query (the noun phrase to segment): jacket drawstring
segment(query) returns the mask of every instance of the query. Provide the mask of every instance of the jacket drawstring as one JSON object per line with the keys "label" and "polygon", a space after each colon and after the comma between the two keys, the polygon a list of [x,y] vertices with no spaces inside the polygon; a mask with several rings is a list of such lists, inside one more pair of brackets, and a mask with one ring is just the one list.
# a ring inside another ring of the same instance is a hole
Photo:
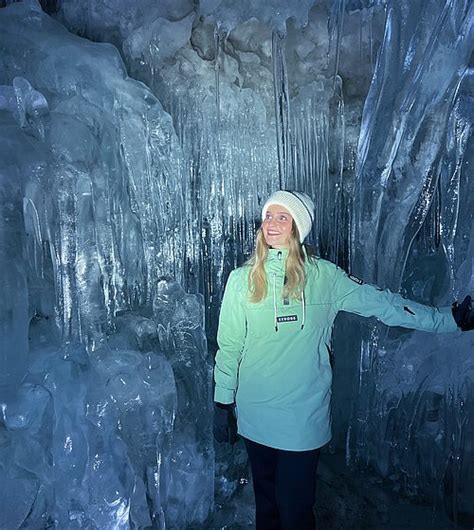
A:
{"label": "jacket drawstring", "polygon": [[278,328],[277,311],[277,306],[276,287],[276,275],[277,274],[273,273],[273,299],[274,311],[274,315],[275,331],[278,332]]}
{"label": "jacket drawstring", "polygon": [[[275,332],[278,332],[278,327],[277,304],[276,281],[276,273],[273,273],[273,300],[274,316]],[[302,305],[302,321],[301,330],[304,329],[306,313],[305,306],[305,301],[304,288],[302,291],[301,303]],[[278,259],[281,260],[282,256],[281,251],[278,254]]]}
{"label": "jacket drawstring", "polygon": [[[273,300],[274,316],[275,332],[278,332],[277,303],[276,284],[276,275],[277,274],[273,273]],[[304,290],[303,288],[301,301],[302,309],[302,319],[301,330],[305,329],[304,328],[306,315],[305,304],[305,297]]]}

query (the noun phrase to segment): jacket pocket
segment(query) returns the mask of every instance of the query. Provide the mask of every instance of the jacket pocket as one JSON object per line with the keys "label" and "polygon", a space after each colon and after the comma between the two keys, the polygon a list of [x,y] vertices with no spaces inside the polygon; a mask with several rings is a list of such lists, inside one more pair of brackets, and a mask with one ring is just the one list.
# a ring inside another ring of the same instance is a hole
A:
{"label": "jacket pocket", "polygon": [[306,307],[306,318],[305,327],[307,326],[313,328],[326,328],[332,326],[335,318],[335,315],[332,304],[326,303],[321,304],[308,304]]}

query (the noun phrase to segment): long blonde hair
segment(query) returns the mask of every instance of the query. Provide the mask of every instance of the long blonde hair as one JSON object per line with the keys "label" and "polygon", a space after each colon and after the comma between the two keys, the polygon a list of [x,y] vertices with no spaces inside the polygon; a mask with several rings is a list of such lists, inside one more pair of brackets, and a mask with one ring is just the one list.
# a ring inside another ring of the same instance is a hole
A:
{"label": "long blonde hair", "polygon": [[[306,278],[304,269],[305,257],[302,246],[299,241],[299,232],[294,222],[289,239],[288,254],[286,262],[286,280],[282,294],[283,298],[292,298],[297,300],[301,300],[301,294],[304,288]],[[250,258],[247,263],[251,268],[248,278],[248,287],[250,294],[250,301],[257,304],[267,296],[267,283],[264,265],[270,247],[266,243],[262,229],[257,230],[256,241],[256,245],[254,253]]]}

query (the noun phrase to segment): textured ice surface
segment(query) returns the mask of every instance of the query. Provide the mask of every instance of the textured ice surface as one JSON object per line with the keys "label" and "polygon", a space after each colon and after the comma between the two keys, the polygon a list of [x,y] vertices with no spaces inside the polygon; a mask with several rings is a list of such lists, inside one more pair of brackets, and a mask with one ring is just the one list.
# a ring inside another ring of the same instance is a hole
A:
{"label": "textured ice surface", "polygon": [[[1,115],[5,154],[1,157],[4,201],[15,214],[3,217],[2,268],[9,276],[1,288],[7,289],[5,299],[14,301],[8,292],[19,298],[14,310],[20,313],[26,309],[24,274],[28,273],[30,317],[36,314],[56,319],[64,336],[80,340],[93,350],[97,348],[116,311],[151,301],[151,286],[163,272],[175,274],[177,248],[173,249],[179,229],[179,216],[167,215],[168,211],[180,212],[179,198],[171,201],[164,189],[174,190],[174,182],[178,182],[180,150],[170,119],[154,96],[142,84],[127,78],[117,50],[108,44],[96,45],[72,35],[48,17],[22,4],[15,4],[0,13],[2,21],[2,92],[20,94]],[[25,318],[10,317],[9,329],[19,337],[13,326],[25,326]],[[29,51],[15,59],[18,47]],[[21,263],[23,247],[29,258]],[[29,80],[19,76],[19,72],[29,75]]]}
{"label": "textured ice surface", "polygon": [[[434,2],[388,3],[384,38],[378,58],[374,77],[366,100],[360,135],[357,169],[358,217],[357,229],[360,233],[354,243],[360,245],[359,257],[363,260],[363,268],[368,280],[384,283],[393,289],[398,289],[412,242],[426,219],[438,181],[440,170],[440,148],[445,142],[450,115],[470,121],[465,109],[459,109],[459,99],[470,93],[469,78],[472,74],[467,67],[472,50],[472,3],[460,1],[452,10],[445,2]],[[450,200],[457,203],[460,197],[454,196]],[[449,204],[450,210],[455,209],[455,204]],[[460,179],[460,172],[453,178]],[[465,144],[460,149],[464,154]]]}
{"label": "textured ice surface", "polygon": [[21,479],[2,479],[0,482],[0,497],[3,507],[0,517],[0,528],[11,529],[15,528],[20,528],[29,514],[36,495],[38,490],[38,485],[35,480]]}
{"label": "textured ice surface", "polygon": [[[2,277],[1,406],[1,514],[8,528],[106,528],[183,527],[204,522],[213,506],[214,460],[211,433],[210,361],[203,332],[202,299],[186,294],[176,283],[161,279],[161,291],[174,290],[173,306],[152,317],[153,288],[164,273],[175,274],[173,243],[170,207],[162,188],[177,182],[178,165],[170,163],[169,149],[179,159],[179,149],[170,119],[154,96],[141,84],[127,78],[120,57],[112,45],[96,45],[72,35],[40,11],[18,3],[0,11],[1,43],[0,177],[1,181],[0,253]],[[30,341],[29,369],[26,374],[28,337]],[[160,267],[166,254],[171,268]],[[16,58],[18,47],[25,51]],[[172,211],[180,213],[175,202]],[[198,481],[199,487],[187,488]]]}
{"label": "textured ice surface", "polygon": [[[138,1],[126,6],[118,1],[81,2],[43,2],[78,38],[43,13],[34,1],[0,9],[0,295],[1,473],[3,494],[15,495],[24,486],[26,495],[6,516],[33,529],[54,524],[64,528],[111,527],[163,527],[165,520],[183,528],[193,520],[202,525],[212,504],[213,447],[210,438],[210,362],[202,330],[204,315],[212,339],[225,275],[251,251],[262,199],[277,186],[301,188],[315,196],[317,216],[310,239],[319,254],[352,269],[363,278],[396,289],[421,302],[445,305],[473,290],[472,188],[472,70],[466,68],[472,43],[472,3],[462,2],[251,2]],[[337,324],[335,342],[335,448],[346,447],[349,462],[373,466],[402,492],[430,501],[460,522],[472,521],[473,340],[470,335],[443,337],[385,329],[344,320]],[[244,523],[250,512],[224,507],[238,492],[245,465],[239,455],[218,448],[217,502],[219,526]],[[30,369],[26,373],[30,338]]]}
{"label": "textured ice surface", "polygon": [[[31,344],[29,373],[18,391],[2,397],[1,495],[3,518],[9,524],[4,528],[19,528],[23,520],[26,528],[42,528],[52,524],[59,528],[143,528],[152,525],[157,528],[184,528],[191,524],[203,524],[213,505],[214,477],[214,454],[211,441],[210,384],[210,366],[202,326],[202,305],[194,295],[186,295],[175,283],[162,280],[162,292],[169,287],[174,293],[173,303],[157,320],[138,316],[117,318],[116,331],[102,347],[89,356],[81,344],[51,345],[51,324],[38,318],[30,329]],[[171,343],[156,332],[159,327],[167,330],[168,336],[177,338]],[[25,489],[23,495],[19,495],[20,486]]]}
{"label": "textured ice surface", "polygon": [[[384,40],[379,53],[371,87],[365,102],[356,171],[357,209],[354,265],[357,272],[367,279],[397,290],[401,287],[407,296],[443,306],[474,291],[472,196],[474,189],[469,170],[472,160],[472,72],[467,66],[472,49],[473,5],[469,2],[460,2],[452,9],[442,2],[388,3]],[[408,334],[375,326],[364,331],[359,363],[359,394],[347,439],[348,457],[375,465],[383,475],[390,476],[401,484],[403,492],[416,497],[423,493],[433,499],[443,499],[448,513],[456,520],[466,523],[473,520],[473,486],[474,458],[470,441],[472,437],[474,378],[474,339],[471,333],[437,337],[418,332]]]}
{"label": "textured ice surface", "polygon": [[218,28],[227,33],[234,29],[239,25],[253,18],[257,19],[279,32],[286,33],[286,23],[289,18],[294,19],[296,23],[302,26],[306,25],[308,20],[308,12],[314,4],[314,0],[303,0],[299,2],[288,2],[285,0],[273,0],[266,2],[254,2],[250,0],[244,0],[238,3],[228,0],[203,0],[200,4],[200,9],[203,14],[209,16],[216,21]]}

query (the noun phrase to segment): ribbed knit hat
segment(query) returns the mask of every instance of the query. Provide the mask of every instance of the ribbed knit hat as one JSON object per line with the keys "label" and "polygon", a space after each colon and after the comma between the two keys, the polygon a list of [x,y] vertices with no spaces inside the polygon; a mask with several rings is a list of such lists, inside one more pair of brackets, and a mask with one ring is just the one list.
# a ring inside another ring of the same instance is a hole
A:
{"label": "ribbed knit hat", "polygon": [[290,213],[298,229],[300,236],[300,243],[302,243],[311,230],[312,223],[314,220],[314,203],[308,195],[302,192],[292,191],[286,191],[280,190],[273,193],[268,199],[264,205],[262,211],[262,221],[265,219],[267,210],[271,205],[282,205]]}

